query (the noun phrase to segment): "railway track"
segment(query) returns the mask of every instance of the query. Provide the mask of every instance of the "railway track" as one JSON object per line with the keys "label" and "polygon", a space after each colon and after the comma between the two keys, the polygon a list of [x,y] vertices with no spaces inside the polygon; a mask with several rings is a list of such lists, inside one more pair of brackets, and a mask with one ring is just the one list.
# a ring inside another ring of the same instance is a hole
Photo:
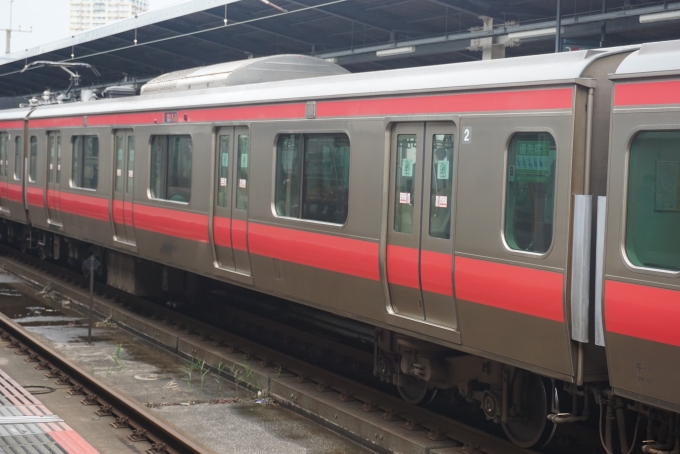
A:
{"label": "railway track", "polygon": [[[110,317],[121,326],[166,349],[185,357],[202,361],[216,369],[228,370],[234,380],[267,393],[281,404],[379,452],[402,452],[426,453],[445,448],[447,453],[528,454],[535,451],[519,448],[507,441],[421,407],[408,404],[400,399],[252,340],[218,328],[100,283],[95,283],[95,310],[100,317]],[[72,383],[74,392],[83,392],[91,400],[110,410],[117,420],[121,418],[134,430],[133,436],[146,436],[155,446],[151,453],[200,452],[201,448],[180,437],[174,439],[170,430],[138,403],[120,396],[57,353],[41,345],[29,333],[2,315],[0,323],[6,334],[24,345],[29,353],[36,353],[48,367],[56,369],[52,375]],[[82,311],[87,308],[78,301],[87,301],[88,279],[72,271],[1,246],[0,251],[0,264],[13,273],[51,288],[72,301],[72,308]],[[270,320],[258,320],[252,315],[241,311],[236,316],[262,332],[282,328]],[[331,348],[330,342],[306,333],[300,342],[309,343],[320,342],[326,348]],[[344,345],[340,350],[343,356],[357,354],[362,361],[366,355]],[[288,337],[296,334],[288,330]]]}
{"label": "railway track", "polygon": [[181,454],[206,452],[203,448],[192,440],[177,431],[136,401],[131,399],[116,391],[58,352],[41,342],[28,331],[0,312],[0,339],[7,343],[8,348],[18,349],[16,353],[26,356],[25,362],[36,362],[36,369],[46,371],[46,377],[56,379],[57,384],[71,386],[69,393],[75,396],[82,396],[82,405],[98,406],[97,416],[113,418],[111,425],[115,428],[128,428],[132,433],[127,437],[132,441],[148,441],[152,446],[146,453],[153,454]]}

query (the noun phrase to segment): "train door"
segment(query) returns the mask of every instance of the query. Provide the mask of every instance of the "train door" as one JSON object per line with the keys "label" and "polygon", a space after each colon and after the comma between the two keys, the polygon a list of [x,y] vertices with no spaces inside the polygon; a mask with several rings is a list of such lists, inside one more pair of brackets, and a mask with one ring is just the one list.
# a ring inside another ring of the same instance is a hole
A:
{"label": "train door", "polygon": [[215,266],[221,269],[235,271],[234,257],[232,248],[231,219],[233,201],[231,196],[232,178],[230,171],[234,145],[234,127],[225,127],[218,130],[216,143],[215,158],[215,189],[211,232],[214,248]]}
{"label": "train door", "polygon": [[244,127],[236,127],[234,133],[234,143],[236,146],[236,153],[233,157],[233,169],[234,177],[232,180],[233,207],[231,220],[232,247],[234,260],[235,270],[241,273],[250,275],[251,272],[247,240],[248,216],[249,165],[250,161],[250,143],[248,129]]}
{"label": "train door", "polygon": [[9,213],[8,186],[8,169],[9,165],[8,161],[9,151],[9,135],[5,133],[0,133],[0,211],[7,213]]}
{"label": "train door", "polygon": [[114,135],[115,162],[114,167],[113,215],[114,239],[119,242],[136,247],[136,237],[133,219],[134,170],[135,148],[135,139],[132,130],[117,130]]}
{"label": "train door", "polygon": [[47,167],[47,186],[45,194],[46,199],[47,219],[49,224],[57,226],[63,226],[62,221],[60,199],[61,152],[61,137],[59,132],[48,132]]}
{"label": "train door", "polygon": [[454,143],[454,125],[450,123],[430,123],[400,123],[393,128],[391,148],[390,204],[387,243],[387,275],[392,309],[398,315],[438,325],[456,330],[457,322],[453,292],[453,241],[452,222]]}

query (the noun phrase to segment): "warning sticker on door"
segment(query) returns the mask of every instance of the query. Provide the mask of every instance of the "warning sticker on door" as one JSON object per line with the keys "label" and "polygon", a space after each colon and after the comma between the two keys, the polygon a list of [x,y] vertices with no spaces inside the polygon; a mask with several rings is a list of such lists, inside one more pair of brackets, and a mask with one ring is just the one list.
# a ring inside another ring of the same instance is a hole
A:
{"label": "warning sticker on door", "polygon": [[239,179],[239,188],[246,188],[247,182],[247,180],[245,179]]}
{"label": "warning sticker on door", "polygon": [[133,170],[128,170],[128,176],[129,178],[133,178]]}
{"label": "warning sticker on door", "polygon": [[446,196],[436,196],[435,199],[435,207],[440,208],[446,208],[448,204],[448,197]]}
{"label": "warning sticker on door", "polygon": [[401,192],[400,195],[399,203],[402,204],[410,204],[411,202],[411,194],[407,192]]}
{"label": "warning sticker on door", "polygon": [[122,176],[122,169],[117,169],[116,171],[116,175],[118,176]]}
{"label": "warning sticker on door", "polygon": [[226,187],[227,185],[227,178],[220,178],[220,186]]}

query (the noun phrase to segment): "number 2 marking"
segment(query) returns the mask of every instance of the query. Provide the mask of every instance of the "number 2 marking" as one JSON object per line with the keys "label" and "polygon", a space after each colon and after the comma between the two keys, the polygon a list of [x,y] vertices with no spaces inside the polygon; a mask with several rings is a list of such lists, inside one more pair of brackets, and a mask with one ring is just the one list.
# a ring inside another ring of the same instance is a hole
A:
{"label": "number 2 marking", "polygon": [[463,130],[463,143],[471,143],[471,127],[465,127]]}

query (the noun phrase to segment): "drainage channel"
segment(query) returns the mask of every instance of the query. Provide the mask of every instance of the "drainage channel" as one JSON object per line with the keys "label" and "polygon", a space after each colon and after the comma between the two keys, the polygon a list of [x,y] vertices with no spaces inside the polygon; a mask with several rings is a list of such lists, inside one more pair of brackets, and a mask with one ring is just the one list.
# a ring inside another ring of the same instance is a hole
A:
{"label": "drainage channel", "polygon": [[[293,410],[375,451],[382,452],[449,454],[466,453],[527,453],[534,452],[519,448],[506,441],[422,408],[407,404],[399,399],[254,342],[128,295],[104,285],[96,284],[98,294],[95,299],[95,309],[101,317],[114,322],[144,338],[191,361],[210,366],[212,371],[226,372],[236,381],[285,407]],[[87,301],[87,291],[82,278],[67,270],[10,252],[0,259],[0,263],[8,271],[51,288],[71,301],[72,307],[78,311],[86,308],[78,301]],[[124,306],[133,306],[134,311]]]}

